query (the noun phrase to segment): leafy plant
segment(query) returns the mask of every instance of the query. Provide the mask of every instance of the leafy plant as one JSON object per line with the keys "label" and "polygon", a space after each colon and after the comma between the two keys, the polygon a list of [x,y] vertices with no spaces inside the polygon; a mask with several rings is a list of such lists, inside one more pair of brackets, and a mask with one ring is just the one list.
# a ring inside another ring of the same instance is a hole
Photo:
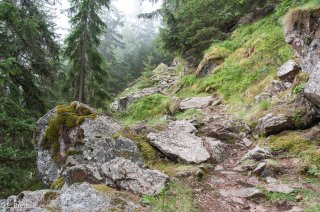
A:
{"label": "leafy plant", "polygon": [[293,93],[296,94],[301,93],[302,92],[304,88],[304,84],[300,84],[300,85],[294,87],[293,89]]}

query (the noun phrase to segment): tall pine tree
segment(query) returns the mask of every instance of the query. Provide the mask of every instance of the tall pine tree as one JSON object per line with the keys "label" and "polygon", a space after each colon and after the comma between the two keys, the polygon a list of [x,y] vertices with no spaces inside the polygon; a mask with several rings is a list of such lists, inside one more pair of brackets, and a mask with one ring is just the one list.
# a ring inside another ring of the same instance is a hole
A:
{"label": "tall pine tree", "polygon": [[65,53],[69,59],[71,64],[69,72],[69,90],[73,95],[71,96],[81,102],[87,103],[95,107],[103,107],[103,99],[109,96],[105,88],[105,84],[108,76],[107,72],[103,67],[103,59],[98,50],[100,43],[99,37],[106,26],[101,19],[98,14],[101,9],[109,6],[110,0],[70,0],[71,5],[70,12],[72,16],[71,20],[72,30],[66,41],[67,43],[67,47]]}

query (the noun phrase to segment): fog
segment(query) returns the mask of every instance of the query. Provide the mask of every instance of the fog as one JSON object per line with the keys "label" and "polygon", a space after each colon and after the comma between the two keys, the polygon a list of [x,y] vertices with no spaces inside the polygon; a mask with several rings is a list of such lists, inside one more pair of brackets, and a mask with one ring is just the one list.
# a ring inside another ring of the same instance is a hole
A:
{"label": "fog", "polygon": [[[124,14],[125,18],[124,20],[129,22],[133,22],[137,21],[137,15],[141,13],[143,13],[150,12],[157,9],[161,7],[161,1],[155,4],[150,3],[147,0],[144,2],[142,4],[140,0],[112,0],[112,6],[116,7],[119,10]],[[54,17],[54,21],[56,25],[56,31],[57,33],[60,37],[60,39],[64,39],[68,33],[68,32],[70,28],[68,16],[67,11],[70,5],[68,0],[59,0],[59,2],[53,7],[51,12],[52,12]]]}

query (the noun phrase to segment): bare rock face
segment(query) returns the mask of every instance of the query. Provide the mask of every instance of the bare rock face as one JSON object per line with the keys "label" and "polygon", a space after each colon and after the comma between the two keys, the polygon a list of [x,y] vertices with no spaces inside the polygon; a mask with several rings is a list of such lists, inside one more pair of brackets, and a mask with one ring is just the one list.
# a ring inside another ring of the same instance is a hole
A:
{"label": "bare rock face", "polygon": [[194,97],[185,99],[181,101],[179,106],[181,110],[193,109],[193,108],[197,109],[201,109],[207,107],[211,105],[213,101],[213,98],[210,96],[206,97]]}
{"label": "bare rock face", "polygon": [[301,69],[299,65],[294,61],[292,60],[290,60],[283,64],[278,71],[277,76],[282,80],[287,82],[291,82],[293,81],[295,76]]}
{"label": "bare rock face", "polygon": [[299,58],[302,70],[310,74],[310,79],[306,84],[304,88],[304,93],[307,98],[319,107],[320,107],[320,44],[320,29],[319,27],[320,23],[319,19],[320,15],[320,11],[319,7],[314,9],[299,9],[292,12],[287,16],[286,21],[286,42],[290,44],[294,49],[296,54]]}
{"label": "bare rock face", "polygon": [[207,161],[211,157],[204,145],[202,139],[194,134],[197,130],[193,125],[186,121],[177,121],[175,122],[171,122],[166,130],[162,132],[156,133],[149,133],[147,137],[152,145],[153,145],[163,153],[170,158],[179,162],[194,163],[199,163]]}
{"label": "bare rock face", "polygon": [[[38,169],[43,182],[49,187],[55,181],[59,178],[63,178],[67,186],[80,182],[87,182],[95,184],[106,183],[106,178],[101,169],[102,165],[116,158],[124,158],[137,166],[142,166],[143,162],[137,144],[129,139],[121,137],[113,138],[113,135],[121,129],[121,126],[109,117],[102,114],[98,114],[95,110],[86,105],[75,102],[70,105],[59,106],[55,109],[50,111],[38,121],[36,131],[34,137],[36,142],[35,145],[38,152],[37,163]],[[121,187],[122,184],[116,186],[123,189],[134,188],[129,186]],[[132,182],[128,178],[127,185]],[[84,116],[80,111],[86,111]],[[141,190],[133,191],[139,194]],[[121,180],[125,181],[126,176]]]}
{"label": "bare rock face", "polygon": [[116,187],[124,188],[131,191],[140,194],[158,195],[162,191],[166,184],[168,180],[168,176],[158,171],[149,169],[143,168],[136,163],[126,159],[118,157],[102,165],[101,169],[103,174],[110,180],[111,178],[111,186]]}

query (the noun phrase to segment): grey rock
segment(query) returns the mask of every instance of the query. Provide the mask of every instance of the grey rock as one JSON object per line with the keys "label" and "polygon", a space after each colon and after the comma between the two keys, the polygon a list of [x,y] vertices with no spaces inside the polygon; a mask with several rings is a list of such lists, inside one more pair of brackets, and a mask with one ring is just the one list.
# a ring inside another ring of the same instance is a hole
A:
{"label": "grey rock", "polygon": [[244,188],[242,189],[226,190],[224,189],[220,190],[220,194],[224,197],[231,197],[248,198],[259,197],[263,196],[263,194],[259,189],[253,188]]}
{"label": "grey rock", "polygon": [[25,191],[16,196],[10,196],[6,201],[7,211],[23,211],[25,210],[21,208],[23,208],[34,211],[43,211],[45,210],[40,208],[50,204],[62,193],[60,191],[46,190],[39,190],[37,191]]}
{"label": "grey rock", "polygon": [[227,151],[227,145],[218,140],[217,140],[213,138],[207,138],[209,137],[205,138],[205,145],[207,149],[211,156],[211,158],[214,162],[219,163],[220,163],[227,159],[228,156]]}
{"label": "grey rock", "polygon": [[215,167],[215,171],[219,171],[224,170],[224,167],[222,165],[218,165]]}
{"label": "grey rock", "polygon": [[269,86],[268,93],[272,96],[274,96],[280,93],[281,92],[286,90],[286,86],[285,86],[284,82],[276,80],[273,80],[271,83],[270,88]]}
{"label": "grey rock", "polygon": [[267,164],[263,162],[261,162],[261,164],[260,162],[254,170],[253,173],[259,175],[262,173],[265,168],[266,168]]}
{"label": "grey rock", "polygon": [[105,176],[113,182],[111,185],[112,186],[132,191],[132,192],[140,194],[144,194],[155,195],[160,193],[164,189],[166,184],[168,180],[168,176],[158,171],[154,170],[146,169],[139,166],[138,164],[126,159],[118,157],[102,165],[101,169],[104,176]]}
{"label": "grey rock", "polygon": [[[107,182],[111,185],[125,189],[129,189],[134,192],[139,193],[146,193],[150,194],[157,193],[164,187],[163,182],[167,180],[167,176],[157,171],[142,169],[143,161],[137,144],[131,140],[123,137],[111,138],[115,133],[121,129],[120,125],[105,115],[99,115],[94,119],[87,119],[79,126],[74,127],[70,129],[65,129],[61,132],[59,140],[60,146],[60,154],[63,160],[59,163],[54,160],[49,150],[43,149],[41,143],[43,139],[45,130],[48,126],[50,117],[55,116],[50,110],[50,115],[46,115],[38,121],[40,123],[35,135],[38,145],[36,147],[38,151],[38,168],[44,183],[49,187],[58,177],[63,177],[66,183],[66,187],[76,183],[86,182],[94,184],[99,184]],[[129,178],[113,178],[105,174],[105,170],[102,170],[103,165],[109,162],[115,163],[116,157],[119,161],[122,159],[126,161],[123,165],[127,167],[118,167],[118,169],[110,169],[115,173],[118,171],[125,170],[133,176],[137,177],[135,181]],[[191,133],[197,130],[191,125],[179,125],[171,124],[174,129]],[[145,181],[144,185],[141,180]],[[69,154],[70,150],[72,154]]]}
{"label": "grey rock", "polygon": [[175,175],[174,176],[178,178],[185,178],[189,177],[193,175],[193,173],[189,171],[184,171],[180,172],[175,173]]}
{"label": "grey rock", "polygon": [[272,156],[269,150],[256,146],[258,147],[256,147],[248,152],[247,154],[242,157],[241,161],[247,160],[248,159],[252,159],[260,161],[260,160],[265,159],[273,157]]}
{"label": "grey rock", "polygon": [[265,100],[270,100],[272,96],[267,92],[263,92],[255,96],[255,101],[258,103]]}
{"label": "grey rock", "polygon": [[242,140],[246,147],[250,147],[253,143],[250,139],[246,138],[245,138]]}
{"label": "grey rock", "polygon": [[276,183],[271,183],[266,186],[266,190],[270,191],[271,192],[276,192],[288,194],[292,193],[294,190],[295,189],[286,184]]}
{"label": "grey rock", "polygon": [[81,164],[83,165],[71,166],[73,167],[68,167],[64,173],[64,179],[67,184],[70,185],[77,182],[86,182],[94,184],[98,184],[102,182],[104,180],[103,179],[100,175],[99,171],[97,167],[93,167],[85,165]]}
{"label": "grey rock", "polygon": [[213,101],[213,98],[210,96],[206,96],[208,97],[194,97],[185,99],[180,102],[179,108],[182,110],[193,109],[193,108],[200,109],[205,108],[209,106],[210,106]]}
{"label": "grey rock", "polygon": [[295,76],[301,69],[299,65],[294,61],[292,60],[290,60],[283,64],[278,71],[277,75],[280,79],[284,81],[291,82],[294,80]]}
{"label": "grey rock", "polygon": [[281,132],[281,131],[290,129],[294,128],[294,124],[291,119],[291,118],[285,115],[281,114],[276,115],[271,113],[270,113],[258,120],[258,128],[260,133],[263,134],[267,135],[274,134]]}
{"label": "grey rock", "polygon": [[293,83],[289,82],[284,82],[284,86],[288,89],[292,88],[293,87]]}
{"label": "grey rock", "polygon": [[87,183],[80,184],[74,184],[71,186],[64,192],[58,198],[55,202],[55,207],[63,211],[75,211],[84,212],[89,211],[96,212],[110,210],[110,211],[114,210],[123,211],[134,211],[140,208],[139,206],[128,200],[121,197],[111,197],[104,193],[97,190],[91,185]]}
{"label": "grey rock", "polygon": [[165,131],[157,133],[149,133],[147,136],[151,144],[154,146],[171,159],[176,160],[180,162],[193,163],[199,163],[207,161],[210,157],[210,155],[206,149],[202,140],[202,139],[194,134],[197,130],[193,125],[186,121],[176,121],[169,123],[168,127]]}

